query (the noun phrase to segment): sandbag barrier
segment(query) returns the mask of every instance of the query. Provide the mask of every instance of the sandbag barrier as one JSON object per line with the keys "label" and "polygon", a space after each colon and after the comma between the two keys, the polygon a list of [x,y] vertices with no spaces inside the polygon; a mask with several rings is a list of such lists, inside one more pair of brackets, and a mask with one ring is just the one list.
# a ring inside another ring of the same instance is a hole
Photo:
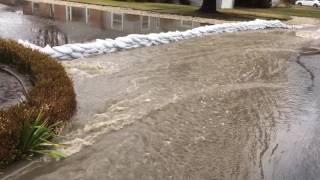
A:
{"label": "sandbag barrier", "polygon": [[39,51],[49,55],[53,58],[61,60],[69,60],[81,58],[91,56],[91,55],[106,54],[118,51],[137,48],[141,47],[145,47],[163,44],[167,44],[171,42],[175,42],[195,37],[201,37],[210,34],[214,34],[227,33],[251,30],[258,30],[270,28],[289,28],[286,24],[278,20],[264,20],[256,19],[258,20],[244,22],[230,23],[226,23],[213,25],[209,25],[196,28],[188,30],[182,32],[178,31],[162,33],[140,34],[133,34],[123,37],[119,37],[115,39],[98,39],[94,42],[70,44],[66,44],[61,46],[50,47],[49,45],[43,48],[23,40],[18,40],[18,43],[35,50],[39,50]]}

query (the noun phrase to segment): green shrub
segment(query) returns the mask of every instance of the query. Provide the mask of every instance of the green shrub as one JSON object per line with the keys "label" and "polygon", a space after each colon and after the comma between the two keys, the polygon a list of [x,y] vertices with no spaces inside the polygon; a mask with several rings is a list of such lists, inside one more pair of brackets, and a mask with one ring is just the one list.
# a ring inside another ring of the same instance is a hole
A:
{"label": "green shrub", "polygon": [[43,115],[41,111],[35,120],[31,119],[29,119],[23,122],[20,140],[18,147],[19,152],[20,151],[21,155],[26,157],[31,156],[35,154],[41,154],[46,155],[53,158],[61,158],[65,157],[63,154],[55,150],[55,148],[61,146],[61,145],[49,141],[53,138],[57,136],[55,132],[55,128],[58,127],[59,123],[49,125],[47,120],[45,120]]}
{"label": "green shrub", "polygon": [[22,103],[5,110],[0,111],[0,164],[6,164],[15,159],[18,152],[17,147],[19,143],[21,127],[24,121],[30,118],[35,119],[41,110],[44,113],[49,125],[59,122],[64,122],[70,119],[76,108],[76,104],[75,95],[71,79],[68,77],[62,65],[48,56],[37,51],[26,48],[19,44],[13,41],[0,39],[0,63],[6,64],[15,68],[21,73],[31,75],[34,86],[28,91],[25,103]]}

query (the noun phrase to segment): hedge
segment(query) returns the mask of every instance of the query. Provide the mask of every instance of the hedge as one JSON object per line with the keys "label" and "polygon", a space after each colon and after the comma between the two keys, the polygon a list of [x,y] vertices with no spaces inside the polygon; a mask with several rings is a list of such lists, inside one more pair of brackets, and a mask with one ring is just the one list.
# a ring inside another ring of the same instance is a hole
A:
{"label": "hedge", "polygon": [[16,159],[19,155],[19,150],[16,148],[19,143],[22,122],[29,118],[30,120],[30,116],[36,116],[41,110],[44,114],[45,118],[48,118],[49,123],[52,124],[58,122],[65,122],[71,118],[76,108],[76,100],[72,81],[67,75],[62,65],[46,55],[36,51],[26,48],[19,44],[13,41],[0,39],[0,62],[9,66],[13,67],[21,73],[31,75],[33,85],[27,94],[26,101],[17,105],[4,110],[0,110],[0,167]]}

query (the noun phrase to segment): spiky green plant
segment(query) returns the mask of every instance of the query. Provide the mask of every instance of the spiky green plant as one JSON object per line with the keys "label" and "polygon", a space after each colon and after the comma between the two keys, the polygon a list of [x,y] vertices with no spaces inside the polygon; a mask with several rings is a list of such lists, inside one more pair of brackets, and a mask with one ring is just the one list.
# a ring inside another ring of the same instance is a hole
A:
{"label": "spiky green plant", "polygon": [[65,157],[65,155],[55,149],[63,145],[55,143],[49,141],[53,138],[57,136],[57,135],[54,130],[59,124],[55,124],[51,125],[48,124],[48,120],[43,118],[43,114],[41,111],[37,116],[35,120],[30,119],[23,122],[22,129],[20,141],[18,147],[22,155],[27,156],[25,155],[30,155],[39,154],[46,155],[53,158],[61,158]]}

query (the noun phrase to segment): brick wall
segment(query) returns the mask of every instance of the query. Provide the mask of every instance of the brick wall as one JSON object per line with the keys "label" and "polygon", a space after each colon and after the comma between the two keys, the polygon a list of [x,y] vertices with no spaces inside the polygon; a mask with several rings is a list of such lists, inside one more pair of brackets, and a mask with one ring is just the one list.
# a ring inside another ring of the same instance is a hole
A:
{"label": "brick wall", "polygon": [[66,6],[60,5],[54,5],[54,18],[57,20],[62,21],[66,21]]}
{"label": "brick wall", "polygon": [[0,0],[0,3],[12,5],[16,4],[16,0]]}
{"label": "brick wall", "polygon": [[50,18],[51,17],[51,13],[50,10],[51,12],[50,4],[40,3],[39,14],[42,18],[43,17]]}
{"label": "brick wall", "polygon": [[104,13],[103,12],[99,10],[89,9],[89,24],[96,27],[103,28],[104,28],[104,16],[103,18]]}
{"label": "brick wall", "polygon": [[30,15],[32,14],[32,3],[28,1],[25,1],[23,4],[23,14]]}

